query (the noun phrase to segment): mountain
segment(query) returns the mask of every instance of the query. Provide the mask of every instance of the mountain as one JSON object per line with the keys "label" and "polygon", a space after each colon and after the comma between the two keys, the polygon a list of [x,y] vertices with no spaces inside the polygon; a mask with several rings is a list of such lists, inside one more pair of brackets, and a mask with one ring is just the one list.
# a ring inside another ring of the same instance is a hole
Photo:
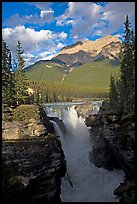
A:
{"label": "mountain", "polygon": [[50,60],[43,60],[39,61],[32,65],[26,68],[26,75],[29,80],[37,80],[50,81],[58,83],[64,83],[83,87],[83,89],[90,89],[92,93],[96,92],[108,92],[109,89],[110,75],[113,74],[113,76],[117,75],[119,68],[119,62],[118,57],[121,47],[121,42],[117,36],[112,36],[108,35],[104,37],[93,41],[79,41],[72,45],[65,47]]}
{"label": "mountain", "polygon": [[53,62],[57,62],[57,61],[63,64],[68,67],[74,66],[78,66],[83,64],[89,62],[101,59],[108,59],[117,60],[121,47],[121,43],[120,39],[116,36],[106,35],[105,37],[98,39],[94,41],[89,40],[85,41],[79,41],[76,43],[72,45],[64,47],[60,52],[55,55],[52,59]]}

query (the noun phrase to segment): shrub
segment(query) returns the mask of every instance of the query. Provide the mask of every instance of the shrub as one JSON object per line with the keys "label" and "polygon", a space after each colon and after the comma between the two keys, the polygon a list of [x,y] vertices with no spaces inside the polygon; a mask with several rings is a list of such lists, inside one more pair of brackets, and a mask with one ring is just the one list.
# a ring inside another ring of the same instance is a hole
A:
{"label": "shrub", "polygon": [[13,120],[18,121],[23,121],[28,122],[30,118],[31,120],[32,118],[38,120],[40,119],[40,116],[38,112],[38,106],[36,105],[20,105],[20,106],[15,109],[14,108],[13,115]]}

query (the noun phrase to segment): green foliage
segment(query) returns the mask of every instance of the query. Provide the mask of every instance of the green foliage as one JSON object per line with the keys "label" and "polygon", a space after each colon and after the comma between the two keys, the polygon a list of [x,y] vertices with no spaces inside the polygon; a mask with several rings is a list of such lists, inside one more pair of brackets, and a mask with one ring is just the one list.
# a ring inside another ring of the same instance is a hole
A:
{"label": "green foliage", "polygon": [[130,30],[130,24],[128,16],[126,18],[125,27],[125,31],[123,47],[122,48],[123,52],[123,56],[121,60],[121,67],[120,65],[121,77],[120,81],[121,83],[120,91],[120,95],[121,111],[123,111],[125,113],[132,111],[134,112],[135,102],[135,55],[134,36],[133,31]]}
{"label": "green foliage", "polygon": [[131,190],[130,194],[125,192],[123,193],[123,197],[122,202],[135,202],[135,190]]}
{"label": "green foliage", "polygon": [[122,47],[120,55],[120,61],[121,59],[120,68],[120,74],[119,78],[115,79],[111,77],[110,84],[110,88],[109,97],[110,105],[112,109],[116,109],[121,112],[121,116],[123,114],[127,114],[131,112],[133,113],[135,110],[135,40],[133,31],[130,30],[130,24],[128,16],[127,15],[125,25],[125,29],[124,42],[122,43]]}
{"label": "green foliage", "polygon": [[51,62],[42,63],[38,62],[40,63],[36,63],[25,69],[27,78],[30,80],[50,81],[59,82],[61,81],[63,75],[63,71],[59,65]]}
{"label": "green foliage", "polygon": [[18,62],[17,64],[17,68],[15,72],[15,95],[16,103],[17,105],[24,104],[25,104],[28,97],[27,92],[27,80],[24,69],[24,61],[21,55],[23,54],[22,47],[21,48],[21,44],[18,40],[17,49],[17,58]]}
{"label": "green foliage", "polygon": [[79,98],[104,98],[108,97],[107,94],[108,93],[103,93],[100,91],[93,93],[92,88],[68,84],[66,83],[51,82],[45,81],[29,81],[28,84],[29,87],[33,89],[34,93],[34,103],[38,103],[55,102],[59,102],[72,101],[72,99]]}
{"label": "green foliage", "polygon": [[12,71],[11,58],[11,53],[9,48],[7,47],[6,42],[5,43],[2,39],[2,100],[3,104],[7,104],[7,106],[9,106],[13,104],[14,104],[14,83]]}
{"label": "green foliage", "polygon": [[116,109],[118,98],[117,87],[116,86],[115,79],[114,76],[113,78],[111,74],[110,82],[110,86],[109,99],[110,106],[114,111]]}
{"label": "green foliage", "polygon": [[109,61],[105,60],[100,60],[102,61],[95,61],[87,63],[84,64],[68,74],[65,78],[64,82],[73,84],[86,87],[90,87],[92,89],[93,93],[98,92],[108,92],[110,75],[113,74],[114,76],[117,75],[118,71],[118,66],[113,66]]}
{"label": "green foliage", "polygon": [[8,105],[4,106],[2,103],[2,120],[5,121],[12,121],[13,113],[13,109],[9,107],[6,106]]}
{"label": "green foliage", "polygon": [[23,121],[28,122],[30,118],[31,120],[32,118],[37,120],[41,118],[40,117],[38,113],[38,109],[37,105],[21,105],[19,106],[15,109],[13,111],[13,120],[18,121]]}
{"label": "green foliage", "polygon": [[[61,82],[62,78],[64,74],[63,67],[54,63],[50,62],[40,63],[40,62],[33,65],[27,68],[26,69],[26,75],[30,80],[34,80],[34,81],[38,80],[42,81],[49,82],[49,85],[52,82],[57,82],[55,83],[61,84],[62,88],[68,86],[66,85],[67,83],[69,87],[73,86],[74,90],[74,93],[76,88],[81,91],[81,96],[84,94],[89,96],[89,92],[91,97],[106,97],[108,93],[110,75],[113,74],[114,76],[117,75],[118,71],[119,65],[115,64],[114,66],[111,62],[112,61],[104,60],[99,60],[101,61],[96,61],[88,63],[85,64],[77,68],[71,72],[70,72],[65,76],[64,81]],[[57,101],[59,100],[60,96],[57,98],[54,99]],[[51,100],[47,98],[47,102]]]}

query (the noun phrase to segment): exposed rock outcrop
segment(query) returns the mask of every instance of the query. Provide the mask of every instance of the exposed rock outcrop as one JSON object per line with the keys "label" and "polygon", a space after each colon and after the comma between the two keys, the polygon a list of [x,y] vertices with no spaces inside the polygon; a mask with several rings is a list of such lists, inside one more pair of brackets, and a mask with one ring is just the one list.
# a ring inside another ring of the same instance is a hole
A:
{"label": "exposed rock outcrop", "polygon": [[93,106],[91,102],[87,102],[83,104],[81,104],[76,106],[75,109],[77,112],[78,117],[81,116],[85,118],[89,116],[91,113],[93,109]]}
{"label": "exposed rock outcrop", "polygon": [[32,118],[32,120],[31,118],[27,124],[23,122],[19,122],[15,121],[11,122],[3,122],[3,131],[2,135],[3,139],[19,139],[23,138],[24,139],[30,137],[40,137],[47,134],[48,132],[46,128],[43,124],[43,123],[38,120],[36,120]]}
{"label": "exposed rock outcrop", "polygon": [[85,41],[80,41],[72,45],[64,47],[63,49],[52,58],[52,61],[57,60],[67,65],[68,66],[72,66],[78,64],[78,65],[81,64],[103,58],[116,59],[118,59],[118,57],[121,47],[121,42],[117,36],[116,36],[107,35],[102,38],[98,39],[94,41],[89,40]]}
{"label": "exposed rock outcrop", "polygon": [[[42,201],[44,202],[49,201],[53,201],[56,199],[60,202],[60,188],[61,176],[65,175],[66,166],[63,152],[61,148],[61,144],[55,135],[49,133],[44,139],[19,140],[15,142],[9,141],[10,142],[4,141],[3,144],[3,156],[2,154],[3,162],[7,165],[12,169],[15,165],[17,167],[14,171],[14,175],[12,175],[10,180],[8,181],[10,185],[16,179],[22,187],[19,193],[18,197],[13,197],[10,194],[9,197],[4,199],[9,199],[16,203],[17,201],[28,202],[36,203]],[[7,173],[3,172],[3,179],[6,179],[6,174]],[[2,170],[5,171],[5,169]]]}
{"label": "exposed rock outcrop", "polygon": [[[5,132],[7,127],[8,130],[7,137],[5,135],[2,144],[2,184],[3,188],[2,197],[2,201],[5,203],[18,203],[23,202],[32,203],[57,202],[61,202],[60,195],[61,177],[65,175],[66,169],[66,163],[63,152],[62,148],[61,143],[56,136],[50,132],[54,132],[54,128],[52,124],[51,124],[42,107],[39,107],[40,120],[39,122],[33,119],[29,120],[29,123],[21,136],[21,138],[19,133],[15,138],[13,131],[21,126],[19,122],[13,122],[14,125],[7,123],[3,128]],[[26,137],[25,133],[30,133],[29,137]],[[31,135],[31,129],[35,130]],[[12,130],[12,135],[9,134],[10,130]],[[24,129],[23,124],[21,128]]]}
{"label": "exposed rock outcrop", "polygon": [[123,117],[115,113],[108,111],[108,105],[106,101],[101,108],[98,114],[94,115],[90,115],[86,120],[86,125],[91,127],[91,135],[93,143],[93,148],[89,155],[90,161],[94,163],[98,167],[103,167],[107,169],[119,168],[123,170],[125,174],[125,180],[114,192],[114,194],[121,197],[121,202],[132,201],[135,197],[135,184],[134,186],[135,178],[135,132],[134,119],[134,115]]}
{"label": "exposed rock outcrop", "polygon": [[[91,135],[93,143],[93,149],[91,154],[91,158],[95,165],[99,167],[110,168],[114,168],[112,167],[122,168],[128,178],[133,178],[134,176],[134,161],[135,157],[134,146],[132,142],[132,139],[129,138],[128,143],[125,147],[129,149],[122,149],[123,147],[123,138],[127,137],[127,135],[123,136],[123,128],[121,131],[121,127],[118,122],[117,116],[111,115],[111,117],[101,113],[93,116],[89,116],[86,120],[86,125],[91,126],[91,130],[92,134]],[[134,130],[131,130],[132,134],[133,134]],[[127,134],[126,129],[125,130],[125,134]],[[131,144],[132,146],[130,150],[130,148]],[[131,156],[126,156],[129,155]]]}
{"label": "exposed rock outcrop", "polygon": [[57,117],[48,117],[48,119],[52,121],[52,120],[56,122],[64,134],[65,134],[67,130],[66,131],[66,126],[64,124],[62,120]]}

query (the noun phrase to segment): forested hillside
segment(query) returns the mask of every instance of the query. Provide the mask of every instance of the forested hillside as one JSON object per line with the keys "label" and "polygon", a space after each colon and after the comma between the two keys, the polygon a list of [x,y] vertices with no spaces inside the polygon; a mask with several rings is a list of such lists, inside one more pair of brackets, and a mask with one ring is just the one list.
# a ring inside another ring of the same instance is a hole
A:
{"label": "forested hillside", "polygon": [[85,63],[85,64],[78,67],[74,67],[70,68],[67,72],[64,70],[63,66],[50,62],[45,62],[37,63],[31,66],[30,68],[26,69],[26,75],[29,80],[51,82],[57,82],[62,84],[62,87],[64,83],[70,85],[68,86],[74,85],[77,87],[77,91],[78,89],[83,90],[85,90],[85,96],[87,92],[90,93],[91,96],[95,94],[96,96],[100,93],[108,93],[109,89],[109,84],[110,76],[112,73],[115,77],[118,73],[119,67],[119,65],[114,63],[114,61],[108,60],[103,59],[103,60],[94,61],[94,62]]}

